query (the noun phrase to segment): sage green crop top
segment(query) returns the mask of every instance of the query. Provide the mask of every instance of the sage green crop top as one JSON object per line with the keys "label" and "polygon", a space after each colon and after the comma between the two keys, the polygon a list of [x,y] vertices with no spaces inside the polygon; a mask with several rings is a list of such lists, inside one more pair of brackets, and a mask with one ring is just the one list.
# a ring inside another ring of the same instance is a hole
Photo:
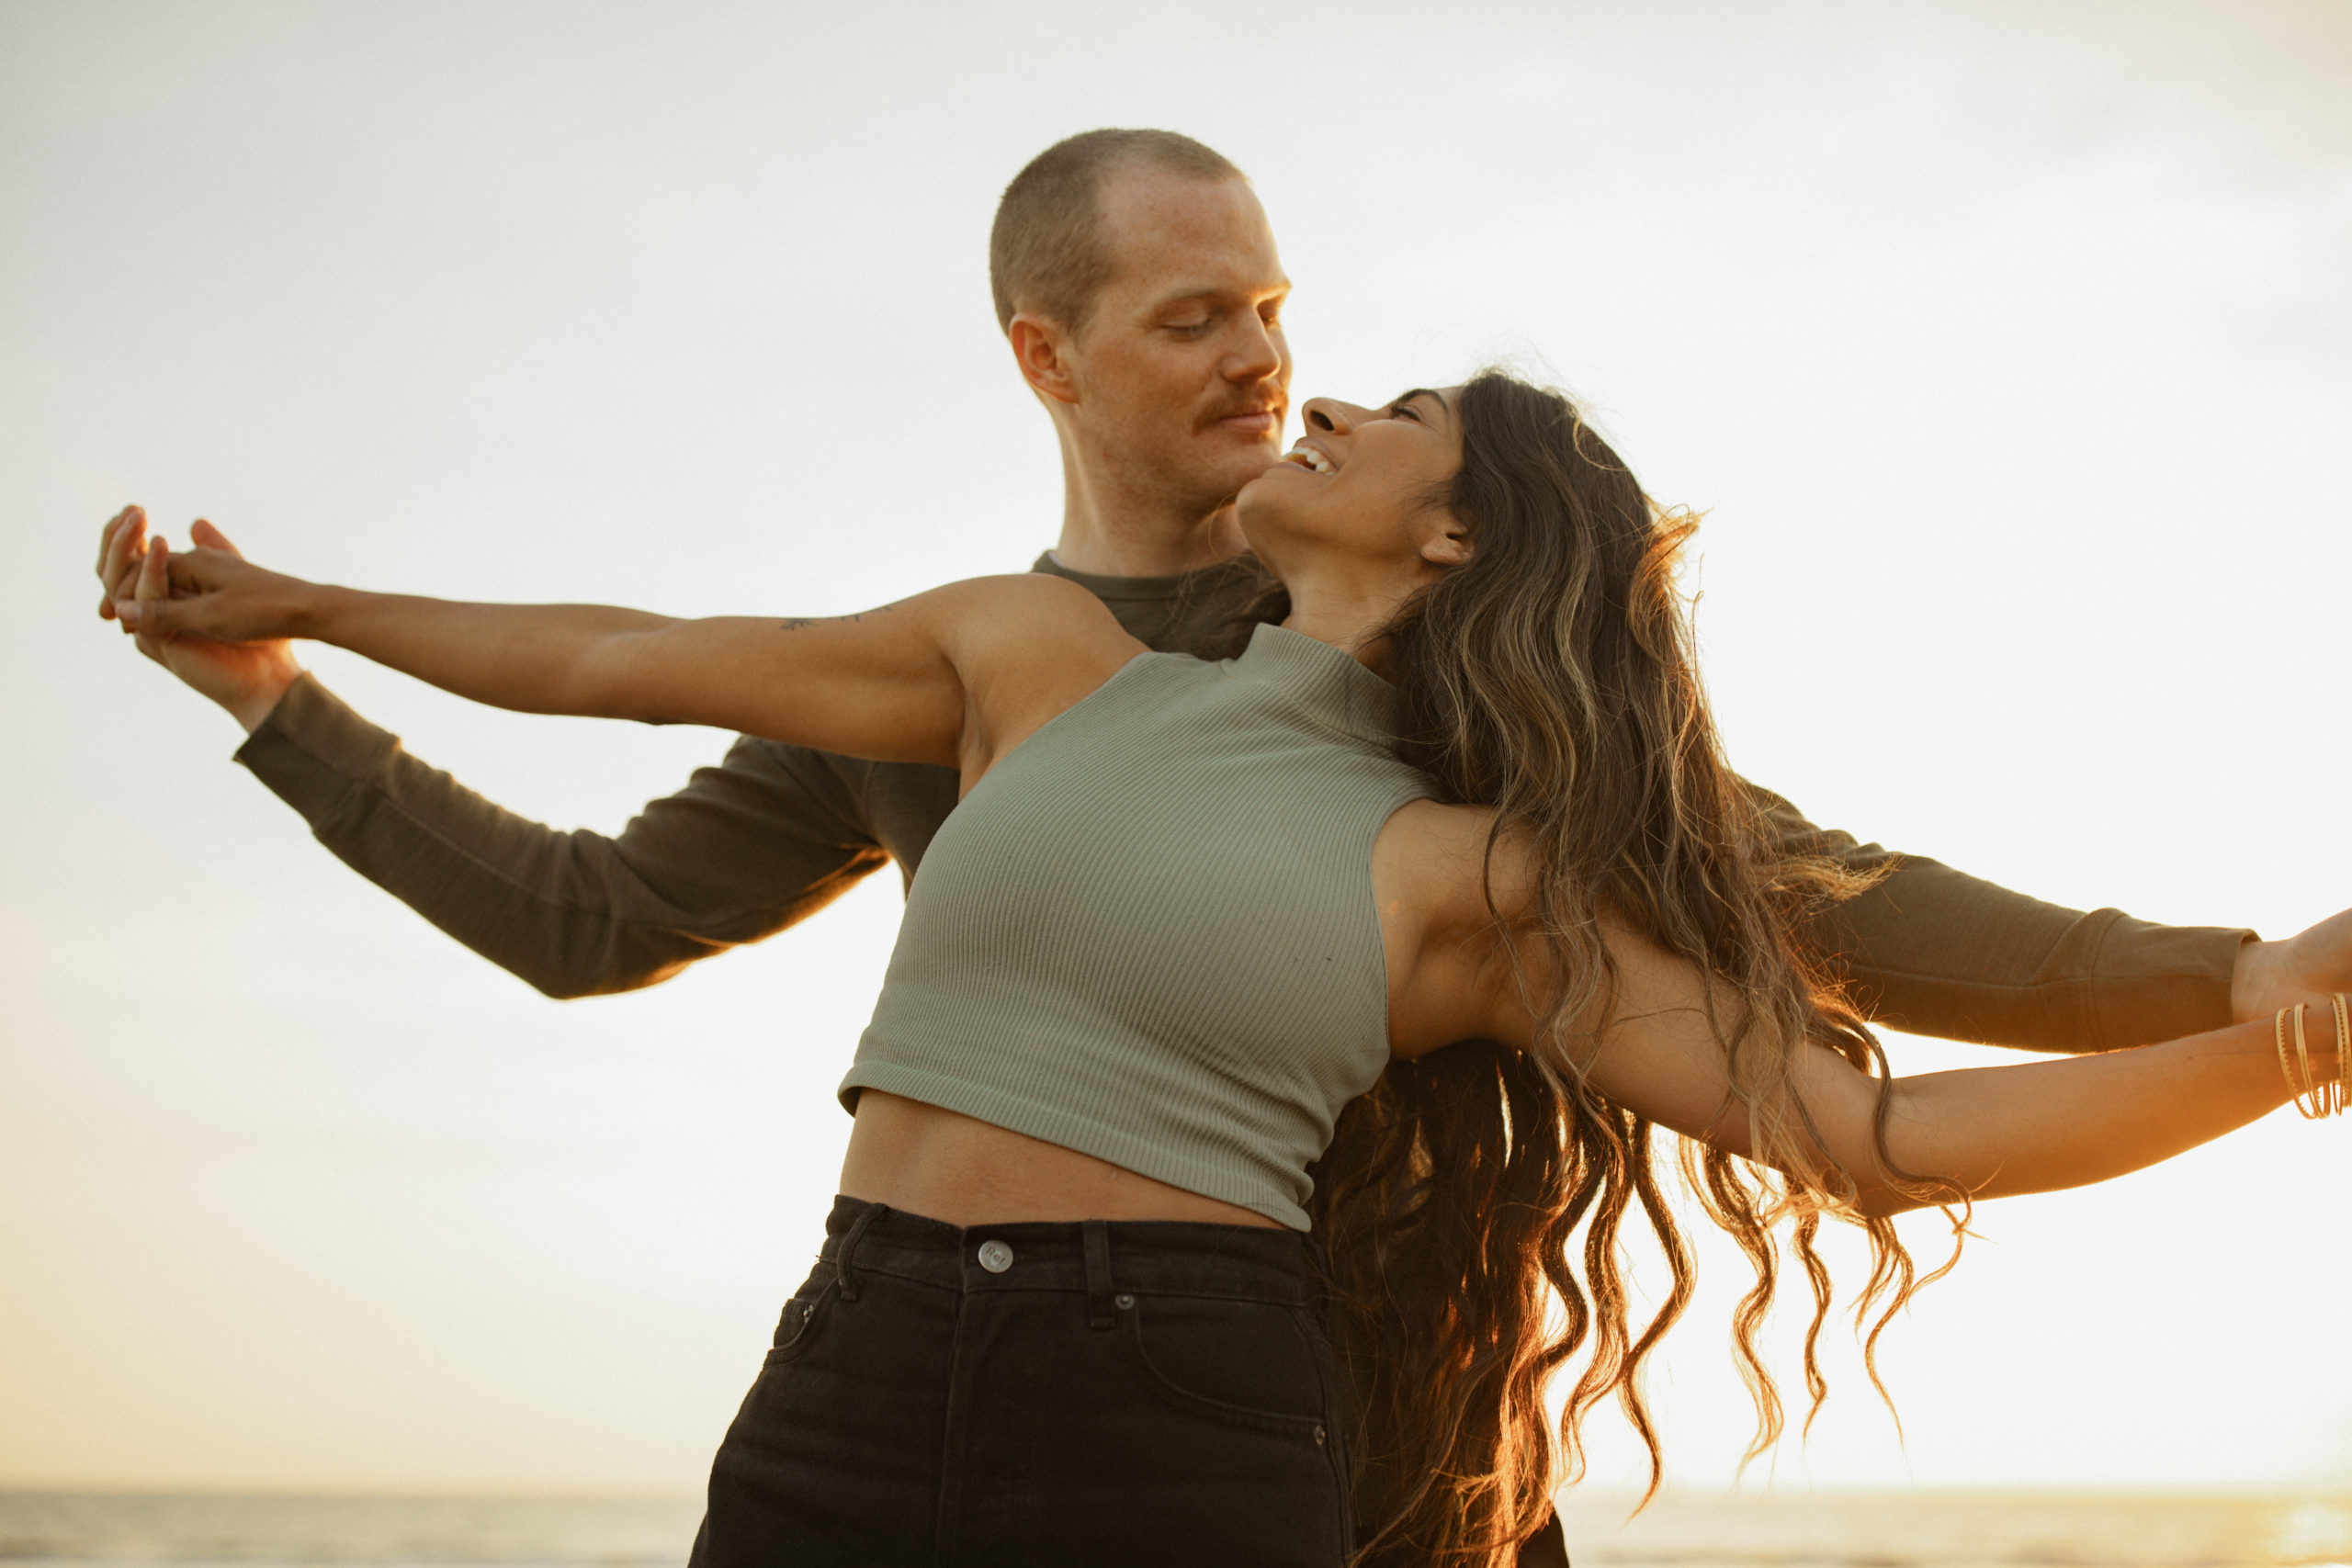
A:
{"label": "sage green crop top", "polygon": [[869,1088],[959,1111],[1306,1230],[1310,1164],[1327,1146],[1340,1109],[1372,1087],[1388,1059],[1385,965],[1371,877],[1371,849],[1388,816],[1429,789],[1388,748],[1394,690],[1349,654],[1292,630],[1261,625],[1240,659],[1209,663],[1182,654],[1143,653],[1001,760],[945,820],[920,864],[876,1010],[840,1090],[845,1106]]}

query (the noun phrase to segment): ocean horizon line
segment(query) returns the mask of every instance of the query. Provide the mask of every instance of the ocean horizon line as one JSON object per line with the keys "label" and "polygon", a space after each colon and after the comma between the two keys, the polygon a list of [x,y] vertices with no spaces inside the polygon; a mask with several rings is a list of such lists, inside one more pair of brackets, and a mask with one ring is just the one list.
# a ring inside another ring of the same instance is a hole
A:
{"label": "ocean horizon line", "polygon": [[[1637,1490],[1566,1488],[1559,1506],[1573,1561],[1581,1568],[1994,1568],[2057,1562],[2105,1568],[2352,1568],[2352,1487],[1810,1487],[1670,1488],[1636,1513]],[[695,1493],[369,1491],[130,1490],[0,1483],[0,1563],[9,1568],[83,1568],[102,1563],[169,1565],[173,1568],[675,1568],[687,1558],[703,1507]]]}

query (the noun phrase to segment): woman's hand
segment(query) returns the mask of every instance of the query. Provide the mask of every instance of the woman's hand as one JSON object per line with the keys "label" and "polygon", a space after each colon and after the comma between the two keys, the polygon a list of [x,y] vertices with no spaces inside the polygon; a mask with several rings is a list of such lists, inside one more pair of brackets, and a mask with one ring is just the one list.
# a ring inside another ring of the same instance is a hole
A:
{"label": "woman's hand", "polygon": [[[169,599],[168,575],[173,565],[197,558],[172,558],[164,540],[146,541],[146,517],[140,507],[126,507],[103,529],[97,568],[103,589],[99,615],[120,622],[143,654],[168,669],[184,682],[228,710],[249,733],[259,727],[304,671],[282,636],[228,642],[192,631],[167,631],[140,625],[146,612],[140,606]],[[209,522],[198,519],[190,531],[202,557],[222,557],[242,567],[243,558],[229,539]]]}
{"label": "woman's hand", "polygon": [[113,610],[125,627],[145,638],[167,639],[187,634],[237,645],[314,635],[319,585],[263,569],[245,560],[218,531],[199,523],[219,543],[174,556],[161,536],[149,543],[130,596],[116,598]]}

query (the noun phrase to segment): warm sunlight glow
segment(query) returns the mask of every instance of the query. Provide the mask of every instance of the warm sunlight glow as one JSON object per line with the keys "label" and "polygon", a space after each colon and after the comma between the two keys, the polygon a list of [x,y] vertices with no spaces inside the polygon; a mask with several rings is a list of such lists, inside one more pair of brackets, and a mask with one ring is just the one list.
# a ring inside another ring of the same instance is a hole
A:
{"label": "warm sunlight glow", "polygon": [[[238,733],[93,616],[97,526],[136,500],[176,546],[199,514],[290,570],[404,591],[813,616],[880,604],[951,577],[1023,570],[1052,540],[1063,502],[1054,437],[991,319],[985,233],[1002,183],[1052,139],[1091,124],[1179,126],[1249,169],[1281,241],[1296,392],[1371,400],[1510,356],[1582,393],[1659,500],[1702,509],[1699,629],[1734,763],[1820,821],[2071,907],[2285,935],[2352,902],[2345,620],[2352,556],[2352,27],[2342,6],[1572,5],[1354,8],[1305,50],[1276,46],[1301,16],[1210,0],[1176,29],[1142,8],[175,6],[0,6],[0,494],[17,602],[0,627],[10,733],[0,929],[0,1486],[693,1494],[815,1246],[849,1125],[832,1094],[878,987],[902,896],[888,868],[797,930],[635,995],[554,1003],[484,963],[338,863],[232,758]],[[2352,1486],[2352,1255],[2342,1201],[2352,1125],[2278,1116],[2136,1178],[1982,1207],[1966,1259],[1888,1332],[1882,1354],[1905,1443],[1835,1330],[1826,1411],[1747,1477],[1781,1487],[2245,1488],[2284,1560],[2352,1562],[2346,1511],[2277,1499]],[[326,651],[308,661],[344,699],[469,786],[537,819],[609,833],[726,750],[723,734],[495,714]],[[1650,1384],[1676,1483],[1726,1485],[1752,1424],[1724,1337],[1746,1269],[1704,1229],[1699,1299]],[[1599,1418],[1593,1497],[1640,1481],[1639,1445]],[[1981,1048],[1893,1038],[1903,1069],[1986,1062]],[[1945,1250],[1933,1213],[1905,1222],[1923,1260]],[[1828,1237],[1836,1277],[1859,1280],[1859,1249]],[[1772,1330],[1784,1371],[1804,1314]]]}

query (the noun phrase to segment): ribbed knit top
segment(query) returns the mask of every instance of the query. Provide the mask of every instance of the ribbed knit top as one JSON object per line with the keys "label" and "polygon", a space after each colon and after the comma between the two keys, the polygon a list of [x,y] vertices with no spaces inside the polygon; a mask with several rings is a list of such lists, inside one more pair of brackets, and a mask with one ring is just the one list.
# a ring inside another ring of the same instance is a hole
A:
{"label": "ribbed knit top", "polygon": [[1372,1087],[1388,1058],[1385,965],[1369,864],[1375,836],[1396,808],[1428,793],[1424,780],[1388,750],[1394,690],[1349,654],[1292,630],[1261,625],[1242,658],[1213,663],[1168,652],[1141,654],[999,761],[942,825],[916,875],[880,998],[841,1091],[845,1105],[866,1087],[952,1110],[1306,1229],[1307,1165],[1324,1151],[1341,1106]]}

